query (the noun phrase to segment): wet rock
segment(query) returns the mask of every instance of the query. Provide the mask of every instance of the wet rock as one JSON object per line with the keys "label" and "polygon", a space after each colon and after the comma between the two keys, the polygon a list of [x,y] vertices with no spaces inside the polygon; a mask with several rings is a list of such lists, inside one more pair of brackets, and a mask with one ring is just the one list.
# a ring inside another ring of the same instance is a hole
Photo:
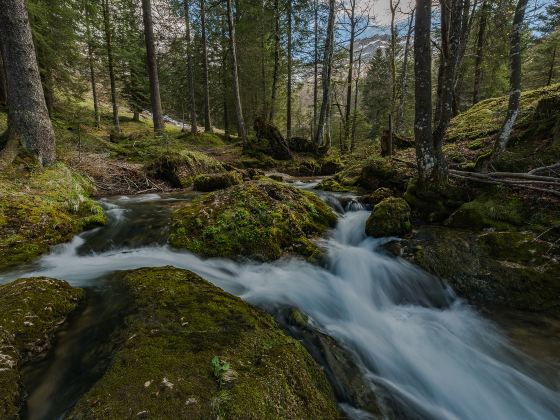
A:
{"label": "wet rock", "polygon": [[196,176],[193,180],[193,189],[196,191],[205,192],[209,192],[227,188],[231,186],[241,184],[243,181],[242,176],[238,172],[234,171],[218,174],[204,174]]}
{"label": "wet rock", "polygon": [[259,260],[273,260],[287,254],[296,254],[312,259],[319,258],[321,252],[312,239],[322,234],[336,222],[336,216],[328,206],[316,196],[302,190],[270,180],[263,179],[258,181],[252,181],[204,196],[185,205],[174,212],[172,219],[170,242],[173,247],[185,248],[205,257],[248,258]]}
{"label": "wet rock", "polygon": [[40,277],[19,280],[0,286],[0,418],[17,418],[24,398],[24,390],[22,384],[22,370],[29,361],[37,360],[44,356],[50,347],[54,334],[61,326],[69,314],[76,309],[84,294],[83,290],[72,288],[67,282]]}
{"label": "wet rock", "polygon": [[369,160],[362,166],[360,174],[357,180],[357,185],[366,190],[373,191],[381,187],[387,187],[401,191],[406,188],[407,178],[404,173],[398,170],[394,162],[389,159],[376,157]]}
{"label": "wet rock", "polygon": [[412,230],[411,217],[411,211],[409,206],[405,200],[401,198],[390,197],[383,200],[375,206],[366,224],[366,231],[367,235],[375,237],[381,237],[400,236],[408,233]]}
{"label": "wet rock", "polygon": [[[150,418],[190,418],[194,419],[223,418],[309,418],[334,419],[338,416],[332,391],[322,370],[299,342],[287,336],[269,315],[224,292],[191,272],[170,267],[137,270],[126,273],[122,281],[132,297],[133,312],[125,319],[123,337],[137,335],[133,341],[123,341],[106,373],[82,398],[75,406],[68,418],[128,418],[131,413],[149,412]],[[223,365],[228,383],[217,381],[212,363],[215,358],[228,363]],[[152,378],[159,378],[164,389],[144,386]],[[161,333],[154,337],[146,332],[155,326]]]}
{"label": "wet rock", "polygon": [[350,192],[354,190],[352,187],[344,186],[339,183],[336,179],[332,178],[327,178],[319,183],[315,188],[315,189],[319,190],[335,192]]}
{"label": "wet rock", "polygon": [[368,195],[360,197],[360,201],[365,204],[369,205],[374,206],[378,204],[385,199],[394,196],[393,190],[388,188],[382,187],[377,189],[372,193]]}
{"label": "wet rock", "polygon": [[466,201],[466,194],[464,189],[448,184],[444,186],[440,186],[432,184],[420,185],[417,179],[411,179],[408,184],[407,189],[403,196],[411,208],[415,215],[429,222],[439,222],[444,220],[449,216]]}

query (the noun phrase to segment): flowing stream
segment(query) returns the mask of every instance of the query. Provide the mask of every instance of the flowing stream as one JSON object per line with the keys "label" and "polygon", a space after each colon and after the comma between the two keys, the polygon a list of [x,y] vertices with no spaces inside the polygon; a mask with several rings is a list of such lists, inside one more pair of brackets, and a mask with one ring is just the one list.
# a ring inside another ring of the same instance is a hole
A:
{"label": "flowing stream", "polygon": [[[67,280],[74,285],[94,291],[89,313],[74,321],[74,334],[83,335],[85,330],[93,342],[119,310],[115,297],[102,304],[111,276],[120,270],[171,265],[193,271],[222,288],[253,304],[268,308],[280,305],[293,305],[309,316],[317,329],[333,337],[350,352],[372,387],[381,387],[404,406],[409,417],[432,419],[554,419],[560,416],[560,383],[557,370],[544,370],[529,357],[515,349],[495,324],[485,319],[443,283],[403,260],[387,256],[379,249],[384,241],[364,237],[364,226],[369,213],[354,203],[347,204],[337,226],[323,243],[328,255],[325,266],[315,266],[298,259],[287,259],[268,264],[240,263],[218,259],[204,260],[190,253],[176,251],[166,246],[166,224],[171,207],[191,196],[160,197],[156,194],[131,198],[125,197],[102,200],[109,219],[108,225],[76,236],[71,243],[55,247],[50,254],[33,263],[0,275],[0,283],[17,278],[41,275]],[[56,350],[41,370],[43,378],[35,378],[27,414],[31,418],[52,418],[60,415],[83,389],[64,394],[60,384],[48,386],[51,382],[63,382],[96,364],[69,360],[87,352],[88,344],[74,345],[70,336],[64,348]],[[42,407],[53,393],[65,400],[50,408]],[[342,207],[333,194],[325,194],[325,198],[342,212]],[[366,413],[349,408],[347,412],[353,418],[367,418]]]}

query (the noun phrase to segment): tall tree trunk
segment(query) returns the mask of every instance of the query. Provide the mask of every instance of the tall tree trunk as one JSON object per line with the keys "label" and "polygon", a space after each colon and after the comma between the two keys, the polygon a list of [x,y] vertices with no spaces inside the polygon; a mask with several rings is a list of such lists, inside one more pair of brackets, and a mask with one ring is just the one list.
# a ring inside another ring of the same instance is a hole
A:
{"label": "tall tree trunk", "polygon": [[552,82],[554,73],[554,69],[555,65],[557,50],[557,46],[555,45],[553,49],[553,53],[551,59],[548,76],[547,82],[547,86],[550,86]]}
{"label": "tall tree trunk", "polygon": [[318,0],[314,0],[314,73],[313,96],[313,116],[311,138],[315,138],[316,131],[317,117],[318,86],[318,59],[319,61],[318,52]]}
{"label": "tall tree trunk", "polygon": [[147,66],[150,83],[150,93],[154,130],[159,133],[163,132],[164,128],[163,116],[161,102],[159,80],[155,47],[153,28],[151,4],[151,0],[142,0],[143,17],[147,59]]}
{"label": "tall tree trunk", "polygon": [[54,83],[51,70],[52,69],[48,68],[44,70],[42,77],[42,82],[45,100],[49,117],[53,117],[55,97],[54,96]]}
{"label": "tall tree trunk", "polygon": [[239,138],[240,136],[245,146],[248,141],[247,137],[247,133],[243,116],[242,106],[240,92],[238,74],[238,68],[236,48],[235,28],[231,0],[227,0],[228,25],[229,31],[229,36],[230,50],[232,58],[232,72],[235,106],[237,118],[238,132]]}
{"label": "tall tree trunk", "polygon": [[7,92],[5,75],[5,71],[3,62],[1,54],[0,55],[0,106],[2,106],[6,105],[7,101]]}
{"label": "tall tree trunk", "polygon": [[473,101],[473,105],[480,101],[480,93],[482,81],[482,66],[484,55],[484,48],[486,36],[487,22],[490,7],[490,3],[488,0],[484,0],[480,10],[480,16],[477,40],[475,64],[474,79]]}
{"label": "tall tree trunk", "polygon": [[356,144],[356,129],[358,109],[359,82],[360,81],[363,47],[362,45],[358,58],[358,65],[357,74],[355,82],[354,103],[352,122],[351,150],[354,151]]}
{"label": "tall tree trunk", "polygon": [[221,20],[222,36],[222,43],[221,47],[222,53],[222,65],[221,69],[222,83],[223,109],[224,133],[227,140],[231,139],[230,138],[230,125],[229,120],[228,97],[227,93],[228,85],[228,81],[227,77],[228,73],[228,49],[227,28],[226,30],[227,23],[227,19],[224,15]]}
{"label": "tall tree trunk", "polygon": [[391,65],[391,83],[392,87],[391,104],[391,108],[390,113],[393,113],[396,103],[397,90],[396,69],[396,59],[397,37],[397,29],[395,24],[396,16],[396,12],[400,2],[400,0],[390,0],[391,24]]}
{"label": "tall tree trunk", "polygon": [[204,100],[204,109],[205,131],[210,133],[214,131],[213,130],[211,122],[210,109],[209,78],[207,42],[206,17],[206,9],[205,0],[200,0],[201,33],[202,37],[203,67]]}
{"label": "tall tree trunk", "polygon": [[[329,13],[324,53],[322,68],[322,85],[323,89],[322,100],[317,130],[315,138],[315,143],[317,147],[321,146],[323,142],[323,137],[330,107],[332,64],[334,48],[334,33],[336,9],[336,5],[335,0],[329,0]],[[327,143],[329,146],[330,140],[330,135]]]}
{"label": "tall tree trunk", "polygon": [[274,64],[272,84],[271,98],[269,118],[269,122],[272,123],[275,117],[276,109],[276,102],[277,96],[278,84],[280,61],[280,21],[279,0],[274,0],[275,22],[275,27],[274,34],[275,38],[274,55]]}
{"label": "tall tree trunk", "polygon": [[108,66],[111,89],[111,96],[113,115],[113,120],[114,128],[118,131],[120,131],[120,124],[117,98],[115,74],[114,70],[112,42],[112,31],[110,19],[109,0],[103,0],[103,14],[105,38],[108,60]]}
{"label": "tall tree trunk", "polygon": [[528,0],[519,0],[517,4],[514,16],[510,42],[509,66],[510,82],[510,94],[507,115],[499,134],[496,139],[493,156],[498,155],[505,150],[510,139],[516,119],[519,113],[519,109],[521,92],[521,67],[522,63],[521,56],[521,41],[522,29]]}
{"label": "tall tree trunk", "polygon": [[420,181],[425,182],[431,177],[436,165],[436,159],[433,142],[432,133],[432,80],[431,30],[431,0],[416,0],[416,18],[414,42],[415,74],[415,141],[418,172]]}
{"label": "tall tree trunk", "polygon": [[287,103],[286,126],[286,138],[289,139],[292,137],[292,0],[287,0]]}
{"label": "tall tree trunk", "polygon": [[4,0],[0,9],[0,40],[1,56],[6,64],[5,73],[7,86],[8,118],[8,128],[0,154],[0,167],[4,167],[10,164],[17,155],[20,144],[24,151],[34,156],[41,165],[49,165],[55,162],[55,136],[47,110],[43,91],[27,12],[24,0]]}
{"label": "tall tree trunk", "polygon": [[195,135],[198,131],[198,126],[196,110],[196,101],[194,77],[193,55],[191,35],[190,16],[190,7],[189,0],[184,0],[185,23],[186,27],[187,61],[187,73],[189,87],[190,105],[191,132]]}
{"label": "tall tree trunk", "polygon": [[91,31],[91,19],[89,7],[86,3],[85,8],[86,32],[87,41],[88,59],[90,74],[90,80],[92,92],[94,109],[94,113],[95,125],[98,129],[100,126],[100,119],[99,104],[98,99],[96,78],[94,62],[93,41]]}
{"label": "tall tree trunk", "polygon": [[265,24],[266,26],[265,11],[265,0],[261,0],[261,14],[260,35],[261,64],[261,116],[266,119],[268,106],[267,105],[267,91],[266,68],[266,49],[265,45],[266,31]]}
{"label": "tall tree trunk", "polygon": [[347,80],[346,105],[344,123],[344,138],[341,146],[343,149],[347,149],[347,144],[350,136],[351,118],[352,89],[353,77],[354,55],[355,32],[357,23],[355,17],[356,0],[350,0],[350,30],[349,53]]}
{"label": "tall tree trunk", "polygon": [[413,26],[415,10],[412,11],[409,21],[407,35],[405,45],[403,63],[403,68],[401,78],[401,89],[396,121],[395,127],[395,131],[398,133],[402,131],[402,127],[404,123],[404,107],[407,93],[408,89],[408,62],[410,47],[410,42],[413,30]]}

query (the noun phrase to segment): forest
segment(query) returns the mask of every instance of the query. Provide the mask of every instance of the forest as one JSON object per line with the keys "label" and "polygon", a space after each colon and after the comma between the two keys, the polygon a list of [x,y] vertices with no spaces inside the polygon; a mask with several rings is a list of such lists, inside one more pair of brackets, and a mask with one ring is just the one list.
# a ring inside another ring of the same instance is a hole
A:
{"label": "forest", "polygon": [[560,0],[0,0],[0,419],[502,419],[560,419]]}

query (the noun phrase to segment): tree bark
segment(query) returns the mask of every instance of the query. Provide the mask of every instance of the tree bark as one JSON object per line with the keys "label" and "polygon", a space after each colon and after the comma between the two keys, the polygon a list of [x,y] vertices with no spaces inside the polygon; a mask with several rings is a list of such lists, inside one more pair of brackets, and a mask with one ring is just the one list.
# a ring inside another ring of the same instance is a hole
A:
{"label": "tree bark", "polygon": [[507,115],[499,134],[496,139],[493,155],[499,154],[505,150],[510,139],[513,128],[519,112],[520,99],[521,93],[521,68],[522,64],[521,55],[521,43],[522,29],[528,0],[519,0],[517,4],[514,16],[511,36],[510,41],[509,69],[510,77],[510,94]]}
{"label": "tree bark", "polygon": [[207,41],[206,20],[206,9],[205,0],[200,0],[201,33],[202,37],[203,63],[203,73],[204,95],[204,109],[205,131],[212,133],[213,131],[211,122],[210,107],[209,80]]}
{"label": "tree bark", "polygon": [[115,74],[114,70],[112,42],[112,31],[110,19],[109,0],[103,0],[103,12],[104,28],[108,62],[108,66],[111,89],[111,96],[113,115],[113,120],[114,128],[118,131],[120,131],[120,124],[117,98]]}
{"label": "tree bark", "polygon": [[318,59],[319,61],[318,52],[318,0],[314,0],[314,73],[313,96],[313,117],[311,134],[311,138],[314,138],[316,133],[317,115],[318,88]]}
{"label": "tree bark", "polygon": [[189,87],[190,105],[191,132],[195,135],[198,131],[198,126],[196,110],[196,101],[194,77],[193,55],[191,35],[190,16],[190,7],[189,0],[184,0],[185,23],[186,27],[187,61],[187,73]]}
{"label": "tree bark", "polygon": [[261,89],[262,93],[261,100],[262,98],[261,109],[261,116],[266,119],[267,111],[267,91],[266,68],[266,50],[265,45],[266,31],[265,24],[266,26],[265,11],[265,0],[261,0],[261,15],[260,36],[261,62]]}
{"label": "tree bark", "polygon": [[30,154],[42,165],[49,165],[55,162],[55,135],[48,114],[41,82],[27,11],[24,0],[5,0],[0,8],[0,45],[2,58],[6,64],[5,73],[7,86],[8,118],[8,128],[2,151],[0,151],[0,167],[4,167],[10,164],[17,155],[20,144],[24,151]]}
{"label": "tree bark", "polygon": [[[324,53],[322,73],[322,85],[323,89],[322,100],[317,130],[315,138],[316,147],[322,146],[324,133],[330,107],[332,66],[333,55],[334,51],[334,31],[336,10],[335,9],[336,4],[334,0],[329,0],[329,13]],[[327,145],[330,145],[330,136],[328,136]]]}
{"label": "tree bark", "polygon": [[0,106],[2,106],[6,105],[7,101],[7,91],[5,75],[5,71],[2,56],[0,52]]}
{"label": "tree bark", "polygon": [[395,131],[398,133],[402,131],[402,126],[404,122],[404,107],[407,93],[408,89],[408,62],[410,46],[410,40],[412,35],[415,10],[413,10],[409,19],[409,23],[405,45],[403,61],[403,69],[401,77],[401,91],[395,126]]}
{"label": "tree bark", "polygon": [[292,0],[287,0],[287,103],[286,126],[286,137],[288,141],[292,136]]}
{"label": "tree bark", "polygon": [[355,82],[354,104],[352,126],[351,147],[351,151],[354,151],[356,143],[356,130],[358,107],[359,84],[361,73],[361,68],[363,48],[360,51],[358,59],[358,63],[357,76]]}
{"label": "tree bark", "polygon": [[400,0],[390,0],[391,24],[391,81],[392,89],[391,104],[391,108],[390,113],[392,113],[395,107],[396,103],[397,90],[396,69],[396,55],[397,33],[397,29],[395,25],[396,13]]}
{"label": "tree bark", "polygon": [[553,49],[553,53],[551,59],[548,76],[547,82],[547,86],[550,86],[552,82],[554,73],[554,69],[556,58],[557,50],[557,46],[555,45]]}
{"label": "tree bark", "polygon": [[91,19],[89,7],[86,3],[85,8],[86,32],[87,41],[88,59],[90,74],[90,80],[92,92],[93,101],[94,109],[94,115],[95,125],[98,129],[100,126],[100,116],[98,99],[96,78],[94,62],[93,42],[92,38],[91,29]]}
{"label": "tree bark", "polygon": [[344,137],[341,143],[341,148],[346,150],[350,134],[350,126],[352,95],[352,91],[354,56],[354,49],[356,25],[357,23],[355,17],[356,0],[350,0],[350,31],[349,54],[347,81],[346,104],[344,123]]}
{"label": "tree bark", "polygon": [[151,0],[142,0],[143,19],[144,25],[144,30],[146,49],[147,66],[150,84],[150,93],[154,131],[161,134],[164,130],[164,126],[162,109],[160,92],[159,79],[155,47],[153,28],[151,4]]}
{"label": "tree bark", "polygon": [[227,0],[228,25],[229,31],[229,40],[232,59],[232,71],[235,106],[237,118],[238,132],[239,138],[240,136],[245,146],[248,142],[247,133],[243,116],[242,106],[240,92],[238,74],[238,68],[236,48],[235,28],[233,16],[232,3],[231,5],[232,0]]}
{"label": "tree bark", "polygon": [[436,159],[433,142],[432,133],[432,76],[431,31],[431,10],[432,12],[431,0],[416,0],[416,18],[414,44],[415,70],[415,135],[416,155],[419,178],[421,182],[425,182],[431,177],[436,165]]}
{"label": "tree bark", "polygon": [[275,38],[274,55],[274,64],[272,84],[271,97],[270,111],[269,116],[269,122],[272,123],[275,117],[276,109],[276,104],[278,85],[279,72],[280,60],[280,19],[279,4],[279,0],[274,0],[275,20],[275,29],[274,34]]}
{"label": "tree bark", "polygon": [[488,14],[490,8],[490,4],[488,0],[484,0],[480,10],[479,28],[477,38],[476,53],[474,77],[473,104],[474,105],[480,101],[480,93],[482,81],[482,66],[484,55],[484,47],[486,36]]}

